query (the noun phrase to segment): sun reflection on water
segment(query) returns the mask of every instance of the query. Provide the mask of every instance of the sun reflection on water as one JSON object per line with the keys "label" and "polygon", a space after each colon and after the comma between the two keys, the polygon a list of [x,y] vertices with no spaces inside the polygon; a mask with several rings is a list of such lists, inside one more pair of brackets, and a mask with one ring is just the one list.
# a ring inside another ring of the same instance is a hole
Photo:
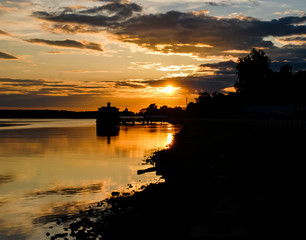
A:
{"label": "sun reflection on water", "polygon": [[172,133],[168,133],[167,136],[167,147],[170,147],[172,143],[173,139],[173,134]]}
{"label": "sun reflection on water", "polygon": [[[12,237],[17,233],[22,235],[24,240],[40,239],[35,233],[44,231],[32,224],[49,220],[48,216],[53,216],[57,214],[73,212],[93,202],[101,201],[113,191],[125,190],[128,183],[136,187],[159,179],[154,172],[141,175],[137,175],[137,170],[147,167],[141,165],[142,161],[155,150],[169,147],[173,140],[173,136],[180,128],[170,124],[122,127],[118,136],[112,137],[109,145],[106,137],[97,137],[95,127],[92,120],[73,121],[69,120],[43,120],[40,124],[37,120],[33,121],[33,128],[31,128],[31,121],[27,120],[27,126],[13,126],[9,129],[3,127],[0,132],[0,238],[5,235],[5,240],[16,240],[7,236],[8,231]],[[63,126],[74,126],[79,123],[81,126],[68,128]]]}

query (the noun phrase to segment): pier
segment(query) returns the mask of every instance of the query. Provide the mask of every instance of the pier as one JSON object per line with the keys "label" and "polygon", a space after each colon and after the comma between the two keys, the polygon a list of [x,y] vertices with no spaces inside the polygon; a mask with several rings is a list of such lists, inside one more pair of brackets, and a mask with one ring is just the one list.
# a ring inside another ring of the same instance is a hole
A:
{"label": "pier", "polygon": [[135,125],[137,122],[142,124],[143,125],[148,125],[156,123],[161,123],[161,124],[168,121],[168,116],[164,115],[146,115],[144,116],[119,116],[119,124],[122,125]]}
{"label": "pier", "polygon": [[[139,123],[143,125],[147,125],[157,123],[163,123],[168,121],[168,116],[166,115],[142,115],[144,116],[136,115],[132,115],[127,109],[123,112],[119,112],[119,109],[115,107],[111,106],[111,102],[108,102],[106,107],[102,107],[98,109],[97,122],[97,126],[109,127],[121,125],[135,125],[133,124]],[[130,114],[125,114],[128,113]]]}
{"label": "pier", "polygon": [[119,125],[133,125],[138,124],[147,125],[159,123],[162,124],[168,121],[168,116],[164,115],[146,115],[142,116],[132,115],[133,113],[126,110],[120,113],[118,108],[112,106],[109,101],[106,106],[99,108],[98,111],[96,123],[97,135],[100,136],[114,136],[118,135],[119,131]]}

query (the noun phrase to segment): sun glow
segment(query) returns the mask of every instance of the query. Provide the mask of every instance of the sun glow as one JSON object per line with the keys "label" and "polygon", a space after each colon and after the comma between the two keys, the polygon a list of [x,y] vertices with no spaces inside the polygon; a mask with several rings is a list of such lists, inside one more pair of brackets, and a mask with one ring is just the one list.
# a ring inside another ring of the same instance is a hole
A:
{"label": "sun glow", "polygon": [[169,94],[174,93],[175,89],[174,87],[169,85],[170,86],[167,86],[161,89],[162,92],[167,93]]}

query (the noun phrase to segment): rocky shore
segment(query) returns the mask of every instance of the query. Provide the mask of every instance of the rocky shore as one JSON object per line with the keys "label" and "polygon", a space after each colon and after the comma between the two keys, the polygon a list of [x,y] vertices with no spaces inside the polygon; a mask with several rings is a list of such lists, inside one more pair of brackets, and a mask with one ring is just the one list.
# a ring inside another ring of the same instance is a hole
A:
{"label": "rocky shore", "polygon": [[304,162],[306,158],[305,143],[306,132],[300,130],[263,128],[234,121],[191,120],[185,122],[182,129],[175,137],[175,141],[169,149],[156,152],[147,161],[152,164],[157,173],[164,178],[166,182],[151,184],[136,192],[128,193],[114,192],[110,198],[103,201],[73,218],[59,223],[68,225],[64,234],[50,235],[50,239],[63,239],[69,235],[77,239],[219,239],[256,239],[264,237],[276,238],[281,237],[305,237],[306,233],[306,166]]}

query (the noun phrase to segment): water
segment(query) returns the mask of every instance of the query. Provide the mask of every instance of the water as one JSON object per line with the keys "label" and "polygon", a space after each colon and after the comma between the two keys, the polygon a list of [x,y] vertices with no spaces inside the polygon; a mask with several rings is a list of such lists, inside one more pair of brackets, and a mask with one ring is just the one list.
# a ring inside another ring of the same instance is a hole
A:
{"label": "water", "polygon": [[105,199],[113,191],[127,190],[130,183],[134,190],[140,186],[160,179],[153,172],[142,175],[137,175],[137,170],[147,168],[142,165],[144,158],[149,155],[155,150],[164,148],[172,141],[174,133],[178,131],[180,127],[169,124],[159,125],[149,125],[121,126],[119,136],[101,137],[96,135],[95,120],[64,120],[0,120],[0,240],[22,240],[50,239],[45,236],[49,225],[50,216],[61,214],[73,214],[84,208],[90,204]]}

